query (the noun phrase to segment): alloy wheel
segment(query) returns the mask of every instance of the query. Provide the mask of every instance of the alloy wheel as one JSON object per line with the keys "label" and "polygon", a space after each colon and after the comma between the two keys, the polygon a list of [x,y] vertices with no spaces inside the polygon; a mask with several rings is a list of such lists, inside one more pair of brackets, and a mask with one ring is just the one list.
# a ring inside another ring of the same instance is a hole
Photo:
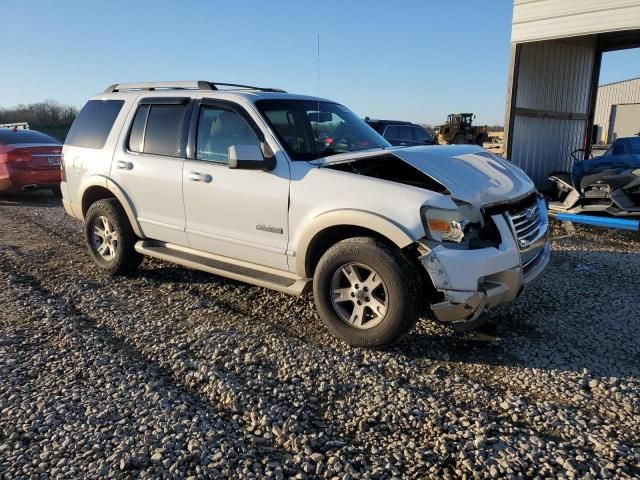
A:
{"label": "alloy wheel", "polygon": [[344,322],[356,328],[363,329],[369,329],[378,325],[385,317],[388,305],[388,293],[387,288],[381,276],[370,267],[359,263],[348,263],[338,268],[334,274],[330,284],[332,304],[336,312]]}
{"label": "alloy wheel", "polygon": [[106,216],[99,216],[94,219],[93,227],[92,240],[94,249],[104,260],[109,261],[113,260],[116,254],[117,245],[119,241],[118,232],[114,229],[112,224]]}

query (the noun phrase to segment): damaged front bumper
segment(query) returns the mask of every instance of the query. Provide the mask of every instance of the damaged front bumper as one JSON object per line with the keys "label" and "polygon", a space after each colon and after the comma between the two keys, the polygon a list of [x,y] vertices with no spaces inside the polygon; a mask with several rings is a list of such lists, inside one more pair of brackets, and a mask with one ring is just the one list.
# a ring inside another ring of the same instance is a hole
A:
{"label": "damaged front bumper", "polygon": [[485,313],[490,309],[513,300],[520,294],[526,285],[534,281],[542,272],[548,263],[550,256],[550,246],[548,242],[548,223],[545,210],[545,217],[536,235],[525,248],[519,247],[517,234],[509,215],[496,215],[492,217],[502,237],[502,241],[499,247],[470,250],[451,249],[440,245],[430,250],[420,257],[420,261],[428,273],[435,287],[443,296],[443,300],[430,306],[437,320],[451,325],[458,330],[466,330],[474,328],[484,322]]}

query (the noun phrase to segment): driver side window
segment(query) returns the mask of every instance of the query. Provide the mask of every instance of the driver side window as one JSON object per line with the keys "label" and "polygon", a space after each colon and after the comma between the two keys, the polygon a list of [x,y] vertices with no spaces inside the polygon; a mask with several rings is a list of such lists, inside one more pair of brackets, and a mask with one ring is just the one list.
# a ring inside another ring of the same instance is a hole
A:
{"label": "driver side window", "polygon": [[260,141],[256,134],[242,117],[233,111],[217,107],[204,105],[200,109],[196,142],[196,159],[226,164],[228,160],[228,148],[233,145],[260,145]]}

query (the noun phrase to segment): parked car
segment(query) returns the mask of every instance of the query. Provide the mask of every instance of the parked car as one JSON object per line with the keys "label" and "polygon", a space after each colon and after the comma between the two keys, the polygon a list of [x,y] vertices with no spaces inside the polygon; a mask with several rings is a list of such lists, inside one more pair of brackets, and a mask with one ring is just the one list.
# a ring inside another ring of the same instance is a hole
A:
{"label": "parked car", "polygon": [[435,135],[421,126],[410,122],[391,120],[376,120],[366,117],[365,122],[373,128],[388,141],[391,145],[398,146],[406,146],[433,145],[438,143]]}
{"label": "parked car", "polygon": [[398,341],[412,329],[425,306],[440,320],[463,330],[479,324],[488,309],[515,299],[544,269],[549,259],[548,224],[545,205],[530,179],[520,169],[475,145],[395,148],[347,108],[332,101],[255,87],[229,86],[207,82],[158,82],[115,85],[88,101],[75,120],[64,147],[63,205],[69,214],[84,221],[84,232],[90,256],[105,273],[113,275],[134,272],[145,255],[298,296],[312,287],[318,312],[332,334],[356,346],[384,346]]}
{"label": "parked car", "polygon": [[15,128],[0,128],[0,192],[31,191],[41,189],[51,189],[56,195],[60,196],[61,166],[60,168],[62,146],[61,142],[47,135],[33,130],[20,129]]}

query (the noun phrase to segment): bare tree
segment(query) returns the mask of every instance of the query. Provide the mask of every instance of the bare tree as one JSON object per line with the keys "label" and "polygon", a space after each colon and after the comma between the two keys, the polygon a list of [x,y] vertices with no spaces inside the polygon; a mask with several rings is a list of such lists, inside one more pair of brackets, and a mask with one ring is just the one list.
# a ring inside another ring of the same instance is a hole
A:
{"label": "bare tree", "polygon": [[61,104],[54,100],[49,99],[44,101],[27,105],[20,104],[12,108],[0,108],[0,123],[4,123],[27,122],[31,124],[56,126],[57,125],[71,125],[79,110],[74,106]]}

